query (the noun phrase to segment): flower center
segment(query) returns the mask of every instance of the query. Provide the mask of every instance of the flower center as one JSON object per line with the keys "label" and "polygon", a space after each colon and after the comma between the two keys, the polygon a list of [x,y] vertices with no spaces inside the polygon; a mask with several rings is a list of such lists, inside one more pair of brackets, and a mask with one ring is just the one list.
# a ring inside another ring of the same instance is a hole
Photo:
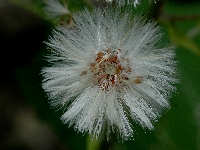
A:
{"label": "flower center", "polygon": [[98,52],[96,58],[94,62],[90,64],[90,68],[88,71],[84,71],[83,71],[81,75],[87,74],[87,72],[90,71],[91,72],[93,77],[94,83],[101,87],[102,90],[107,90],[110,86],[121,85],[119,84],[123,85],[125,81],[127,81],[131,79],[133,82],[134,83],[142,83],[142,76],[136,76],[133,80],[131,73],[132,70],[131,69],[129,66],[129,60],[126,58],[119,58],[118,53],[119,55],[120,50],[118,50],[114,52],[111,53],[110,50],[105,51],[107,52]]}

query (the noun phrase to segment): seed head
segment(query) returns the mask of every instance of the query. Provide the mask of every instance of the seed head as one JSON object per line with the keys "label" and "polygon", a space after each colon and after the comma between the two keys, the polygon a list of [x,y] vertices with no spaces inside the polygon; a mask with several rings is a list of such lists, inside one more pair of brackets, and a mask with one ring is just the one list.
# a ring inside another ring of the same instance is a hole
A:
{"label": "seed head", "polygon": [[[133,4],[134,6],[135,7],[141,3],[141,0],[106,0],[106,2],[111,2],[109,3],[116,2],[120,5],[129,4]],[[152,2],[152,1],[156,3],[158,0],[143,0],[146,1]],[[101,0],[99,0],[99,1],[100,1]]]}
{"label": "seed head", "polygon": [[70,13],[66,3],[63,4],[61,3],[57,0],[45,0],[43,1],[47,4],[46,5],[44,8],[44,12],[45,12],[47,17],[50,18],[60,17],[64,15],[66,15]]}
{"label": "seed head", "polygon": [[118,133],[123,140],[129,139],[134,133],[135,124],[142,126],[142,128],[150,130],[154,128],[153,124],[160,116],[164,109],[168,109],[170,106],[168,100],[172,94],[169,94],[177,89],[173,86],[177,81],[175,78],[175,71],[176,61],[174,61],[174,52],[171,48],[163,46],[162,37],[160,30],[153,21],[147,21],[143,18],[136,15],[133,19],[128,10],[123,12],[118,8],[105,8],[103,9],[99,8],[90,13],[87,9],[75,16],[74,15],[75,25],[73,29],[68,26],[59,26],[53,31],[53,35],[46,44],[50,47],[52,54],[46,58],[51,63],[51,67],[45,67],[42,71],[44,77],[43,84],[44,90],[48,93],[52,106],[58,108],[63,108],[65,111],[61,118],[63,122],[73,126],[77,130],[84,133],[88,132],[94,137],[98,138],[106,134],[108,140],[112,132]]}

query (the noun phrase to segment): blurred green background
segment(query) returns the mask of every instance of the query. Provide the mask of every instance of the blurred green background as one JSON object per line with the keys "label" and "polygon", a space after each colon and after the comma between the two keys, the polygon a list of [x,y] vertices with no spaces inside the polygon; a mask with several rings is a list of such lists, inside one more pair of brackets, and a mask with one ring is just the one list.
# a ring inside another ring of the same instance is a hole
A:
{"label": "blurred green background", "polygon": [[[50,108],[47,98],[41,87],[41,82],[42,78],[40,74],[40,69],[46,65],[43,55],[47,52],[43,43],[51,33],[52,27],[56,25],[55,20],[46,20],[43,10],[44,3],[40,0],[0,0],[0,62],[1,66],[0,81],[0,149],[4,150],[55,150],[82,150],[87,149],[87,136],[76,132],[73,128],[69,129],[67,125],[63,125],[59,118],[63,112],[61,111],[56,112]],[[134,139],[124,142],[113,141],[112,149],[119,150],[200,150],[200,0],[194,0],[187,1],[179,0],[167,0],[149,4],[147,0],[143,0],[142,5],[137,8],[148,16],[155,19],[162,28],[166,39],[171,45],[175,45],[178,63],[178,76],[180,82],[177,86],[178,90],[170,100],[171,104],[171,109],[165,113],[155,125],[155,131],[144,131],[140,128],[135,132]],[[95,0],[67,0],[68,7],[72,14],[77,12],[86,7],[92,8],[99,4]]]}

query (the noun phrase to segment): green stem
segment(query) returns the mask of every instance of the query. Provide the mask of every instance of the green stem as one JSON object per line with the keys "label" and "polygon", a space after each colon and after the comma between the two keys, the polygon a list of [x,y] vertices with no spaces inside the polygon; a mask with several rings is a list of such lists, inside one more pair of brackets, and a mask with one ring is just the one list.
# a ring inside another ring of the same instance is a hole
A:
{"label": "green stem", "polygon": [[171,22],[165,21],[167,22],[163,22],[163,23],[168,29],[171,39],[174,43],[175,45],[183,47],[187,49],[188,50],[189,50],[195,54],[197,54],[200,58],[200,47],[188,37],[183,33],[181,32],[170,23]]}
{"label": "green stem", "polygon": [[112,150],[114,145],[114,141],[115,139],[112,135],[111,138],[108,142],[106,139],[95,140],[97,139],[93,138],[89,135],[87,137],[87,145],[86,150]]}
{"label": "green stem", "polygon": [[100,150],[100,149],[102,142],[101,140],[97,140],[94,138],[92,138],[89,134],[87,137],[87,145],[86,150]]}

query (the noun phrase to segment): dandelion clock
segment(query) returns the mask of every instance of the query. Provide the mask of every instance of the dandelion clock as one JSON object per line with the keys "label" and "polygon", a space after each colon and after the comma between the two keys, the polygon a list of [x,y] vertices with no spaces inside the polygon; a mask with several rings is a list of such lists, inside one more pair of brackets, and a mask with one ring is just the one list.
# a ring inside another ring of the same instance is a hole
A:
{"label": "dandelion clock", "polygon": [[164,110],[167,110],[170,106],[168,101],[171,95],[176,89],[173,84],[177,83],[175,68],[176,66],[175,55],[173,49],[164,45],[161,39],[163,35],[160,30],[153,21],[148,21],[139,15],[131,16],[129,10],[122,10],[119,8],[113,8],[107,7],[97,9],[92,12],[85,10],[80,13],[73,16],[75,23],[73,27],[66,25],[58,26],[53,32],[53,34],[46,43],[50,50],[51,54],[46,56],[49,66],[42,69],[43,79],[43,88],[49,96],[51,106],[59,109],[63,109],[64,113],[61,117],[62,121],[80,132],[90,134],[97,139],[104,136],[109,140],[111,134],[114,133],[124,140],[132,138],[135,132],[134,125],[139,125],[145,130],[150,130],[154,129],[153,123],[158,120]]}
{"label": "dandelion clock", "polygon": [[[141,3],[141,0],[104,0],[107,2],[111,2],[109,3],[116,2],[120,5],[121,5],[130,4],[128,5],[133,4],[135,8],[136,7]],[[151,2],[155,2],[155,3],[159,0],[143,0],[146,1]],[[98,0],[101,1],[103,0]]]}
{"label": "dandelion clock", "polygon": [[44,0],[44,1],[46,5],[44,8],[44,11],[46,15],[48,18],[52,18],[61,17],[65,15],[69,15],[70,13],[69,11],[66,3],[63,4],[61,3],[57,0],[58,1],[52,0]]}

